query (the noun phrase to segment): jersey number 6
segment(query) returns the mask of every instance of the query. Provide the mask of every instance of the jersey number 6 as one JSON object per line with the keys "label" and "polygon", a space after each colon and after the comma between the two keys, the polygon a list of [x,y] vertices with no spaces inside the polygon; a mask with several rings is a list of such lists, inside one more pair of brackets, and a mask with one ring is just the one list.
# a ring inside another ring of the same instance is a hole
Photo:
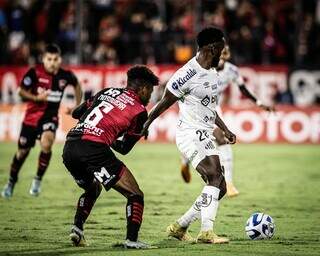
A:
{"label": "jersey number 6", "polygon": [[90,124],[90,125],[95,127],[103,117],[103,113],[105,113],[105,114],[111,111],[114,107],[110,103],[103,101],[100,104],[94,108],[86,118],[84,121],[85,123]]}

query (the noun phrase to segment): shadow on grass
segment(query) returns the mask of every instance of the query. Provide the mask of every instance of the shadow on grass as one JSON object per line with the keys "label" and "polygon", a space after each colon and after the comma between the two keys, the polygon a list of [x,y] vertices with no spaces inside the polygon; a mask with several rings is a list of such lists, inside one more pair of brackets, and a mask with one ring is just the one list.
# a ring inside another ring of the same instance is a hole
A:
{"label": "shadow on grass", "polygon": [[64,245],[59,247],[44,249],[32,249],[12,250],[8,251],[0,250],[0,255],[12,256],[15,255],[21,255],[44,256],[69,255],[93,254],[97,253],[101,253],[122,252],[122,253],[134,251],[144,253],[142,252],[154,251],[155,255],[157,250],[166,249],[177,248],[183,248],[187,246],[194,245],[194,244],[179,241],[171,239],[165,239],[152,245],[158,247],[156,248],[141,250],[125,249],[119,241],[119,243],[115,243],[111,245],[102,246],[96,245],[97,246],[79,247],[80,248]]}

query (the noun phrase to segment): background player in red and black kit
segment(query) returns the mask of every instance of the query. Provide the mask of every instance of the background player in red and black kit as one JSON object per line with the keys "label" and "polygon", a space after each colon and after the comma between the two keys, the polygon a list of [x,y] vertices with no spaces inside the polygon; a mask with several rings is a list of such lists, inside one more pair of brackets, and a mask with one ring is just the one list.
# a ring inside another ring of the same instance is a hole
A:
{"label": "background player in red and black kit", "polygon": [[148,248],[148,245],[137,240],[142,218],[144,206],[144,197],[134,177],[127,167],[116,157],[110,148],[122,154],[127,154],[140,138],[140,134],[144,123],[147,119],[147,112],[145,108],[149,101],[154,86],[158,85],[159,79],[146,66],[136,66],[127,71],[127,88],[110,88],[100,91],[92,100],[85,102],[73,111],[72,116],[80,121],[68,134],[63,153],[63,162],[79,186],[85,190],[79,199],[70,238],[75,246],[84,246],[83,226],[103,187],[107,190],[113,188],[127,198],[126,212],[127,220],[127,234],[124,246],[128,248]]}
{"label": "background player in red and black kit", "polygon": [[58,111],[65,87],[69,85],[74,86],[77,106],[81,102],[82,92],[79,84],[74,74],[70,71],[60,68],[62,60],[60,50],[58,46],[52,44],[46,46],[45,51],[42,58],[43,64],[29,70],[23,77],[19,91],[19,95],[27,102],[27,107],[22,125],[20,136],[18,142],[18,149],[14,156],[13,160],[11,164],[9,180],[2,192],[3,197],[8,198],[12,196],[14,187],[18,179],[18,174],[32,147],[34,147],[36,139],[40,139],[40,144],[41,150],[39,158],[37,174],[33,180],[30,190],[30,194],[36,196],[40,193],[41,180],[49,164],[51,156],[51,150],[55,137],[55,133],[58,126]]}

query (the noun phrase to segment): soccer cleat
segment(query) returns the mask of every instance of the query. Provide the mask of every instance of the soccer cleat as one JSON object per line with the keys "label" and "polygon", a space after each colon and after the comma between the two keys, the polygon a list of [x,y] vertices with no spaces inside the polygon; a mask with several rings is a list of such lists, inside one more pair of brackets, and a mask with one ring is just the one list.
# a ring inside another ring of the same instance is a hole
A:
{"label": "soccer cleat", "polygon": [[232,183],[227,183],[227,196],[230,197],[234,197],[239,195],[239,192],[236,188]]}
{"label": "soccer cleat", "polygon": [[188,161],[187,163],[182,163],[181,166],[180,171],[181,169],[181,174],[183,179],[186,183],[190,183],[191,179],[191,175]]}
{"label": "soccer cleat", "polygon": [[124,248],[129,249],[148,249],[157,248],[154,246],[152,246],[146,243],[139,241],[131,241],[127,239],[123,244]]}
{"label": "soccer cleat", "polygon": [[8,182],[4,187],[1,193],[1,195],[2,197],[7,199],[11,198],[13,194],[14,184],[15,183],[10,182],[9,180]]}
{"label": "soccer cleat", "polygon": [[181,227],[176,221],[176,223],[170,224],[167,228],[166,230],[169,237],[171,237],[170,236],[182,241],[193,242],[197,241],[191,236],[187,230],[187,228],[185,228]]}
{"label": "soccer cleat", "polygon": [[229,239],[224,237],[220,237],[215,234],[212,230],[208,230],[210,231],[200,231],[197,238],[197,243],[209,243],[218,244],[229,243]]}
{"label": "soccer cleat", "polygon": [[31,185],[29,192],[32,196],[38,196],[40,194],[41,190],[41,180],[37,178],[34,178]]}
{"label": "soccer cleat", "polygon": [[69,236],[71,241],[72,241],[72,244],[77,247],[82,247],[87,246],[86,240],[85,240],[83,231],[82,230],[75,226],[73,226],[71,230],[71,232]]}

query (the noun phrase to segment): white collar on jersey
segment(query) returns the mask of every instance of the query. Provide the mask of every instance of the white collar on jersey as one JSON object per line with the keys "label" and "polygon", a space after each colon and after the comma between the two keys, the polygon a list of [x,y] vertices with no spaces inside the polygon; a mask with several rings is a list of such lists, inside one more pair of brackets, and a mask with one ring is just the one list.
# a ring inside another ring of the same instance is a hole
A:
{"label": "white collar on jersey", "polygon": [[209,69],[206,69],[201,66],[197,60],[197,58],[199,54],[199,52],[197,52],[197,54],[191,59],[193,64],[197,67],[195,68],[201,71],[208,72],[213,72],[211,71],[217,72],[215,68],[213,67]]}

